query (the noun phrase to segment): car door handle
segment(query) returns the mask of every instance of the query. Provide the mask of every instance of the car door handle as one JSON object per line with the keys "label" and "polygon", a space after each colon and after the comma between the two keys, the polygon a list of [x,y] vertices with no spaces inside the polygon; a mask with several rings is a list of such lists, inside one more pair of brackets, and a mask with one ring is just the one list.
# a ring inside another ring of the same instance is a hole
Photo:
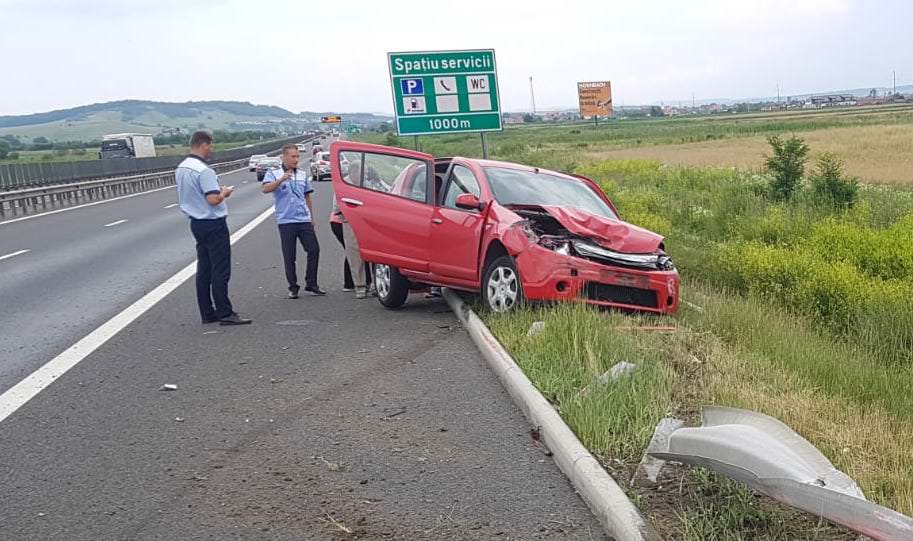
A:
{"label": "car door handle", "polygon": [[362,201],[350,198],[345,197],[340,199],[344,203],[355,206],[363,206],[364,204]]}
{"label": "car door handle", "polygon": [[442,224],[443,222],[443,220],[439,218],[434,218],[430,221],[434,224]]}

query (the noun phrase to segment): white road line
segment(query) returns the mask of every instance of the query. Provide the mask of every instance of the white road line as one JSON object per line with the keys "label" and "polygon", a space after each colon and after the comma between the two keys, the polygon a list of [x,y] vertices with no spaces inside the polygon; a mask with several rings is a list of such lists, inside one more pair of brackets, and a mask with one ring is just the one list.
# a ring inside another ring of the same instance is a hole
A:
{"label": "white road line", "polygon": [[117,221],[106,224],[102,227],[110,227],[119,225],[128,221],[127,219],[122,219]]}
{"label": "white road line", "polygon": [[0,260],[10,259],[10,258],[27,253],[31,251],[30,249],[23,249],[25,250],[20,250],[12,253],[1,256],[0,255]]}
{"label": "white road line", "polygon": [[[0,221],[0,225],[3,225],[46,216],[78,209],[112,202],[157,192],[164,190],[170,189],[174,190],[176,188],[172,185],[132,194],[125,195],[99,201],[54,210],[33,215],[19,217],[3,221]],[[221,174],[227,175],[246,170],[248,168],[241,168],[229,171]]]}
{"label": "white road line", "polygon": [[173,208],[179,205],[178,204],[178,203],[175,203],[168,205],[163,208],[167,209]]}
{"label": "white road line", "polygon": [[[196,260],[188,265],[144,296],[97,328],[5,392],[0,397],[0,423],[61,376],[180,286],[195,274]],[[274,210],[271,206],[231,236],[230,243],[234,244],[273,214]]]}

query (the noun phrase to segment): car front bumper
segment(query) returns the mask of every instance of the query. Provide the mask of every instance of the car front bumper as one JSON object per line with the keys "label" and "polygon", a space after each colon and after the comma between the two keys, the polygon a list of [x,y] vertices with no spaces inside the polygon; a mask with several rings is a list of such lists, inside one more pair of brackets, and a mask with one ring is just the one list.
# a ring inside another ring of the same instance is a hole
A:
{"label": "car front bumper", "polygon": [[650,271],[602,264],[582,258],[560,254],[534,244],[515,257],[525,296],[529,301],[575,301],[597,306],[613,307],[627,310],[672,315],[679,309],[680,278],[677,271]]}

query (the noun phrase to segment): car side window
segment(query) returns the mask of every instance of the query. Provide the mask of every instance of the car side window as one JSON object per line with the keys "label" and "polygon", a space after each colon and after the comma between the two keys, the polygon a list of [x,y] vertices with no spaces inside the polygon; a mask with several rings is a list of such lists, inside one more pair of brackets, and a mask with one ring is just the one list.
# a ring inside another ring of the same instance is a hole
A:
{"label": "car side window", "polygon": [[424,203],[427,196],[427,164],[421,160],[389,155],[364,153],[362,187],[368,189],[401,197]]}
{"label": "car side window", "polygon": [[455,203],[458,196],[465,193],[472,193],[477,197],[481,197],[481,190],[478,182],[474,174],[465,166],[455,165],[452,170],[450,180],[447,186],[442,205],[449,208],[457,208]]}
{"label": "car side window", "polygon": [[343,181],[351,185],[360,186],[362,181],[362,154],[354,152],[340,152],[339,155],[340,166],[343,177]]}

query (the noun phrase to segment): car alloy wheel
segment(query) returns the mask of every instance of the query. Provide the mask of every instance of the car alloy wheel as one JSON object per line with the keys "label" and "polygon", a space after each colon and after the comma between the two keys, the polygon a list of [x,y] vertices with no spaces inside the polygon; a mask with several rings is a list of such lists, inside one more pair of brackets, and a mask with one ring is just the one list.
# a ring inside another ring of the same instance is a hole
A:
{"label": "car alloy wheel", "polygon": [[491,310],[495,312],[506,312],[514,308],[518,303],[520,296],[520,291],[519,278],[515,270],[509,267],[503,266],[498,266],[492,271],[486,284],[488,304]]}
{"label": "car alloy wheel", "polygon": [[382,299],[386,299],[389,295],[391,287],[391,269],[388,265],[378,264],[374,266],[374,282],[378,295]]}

